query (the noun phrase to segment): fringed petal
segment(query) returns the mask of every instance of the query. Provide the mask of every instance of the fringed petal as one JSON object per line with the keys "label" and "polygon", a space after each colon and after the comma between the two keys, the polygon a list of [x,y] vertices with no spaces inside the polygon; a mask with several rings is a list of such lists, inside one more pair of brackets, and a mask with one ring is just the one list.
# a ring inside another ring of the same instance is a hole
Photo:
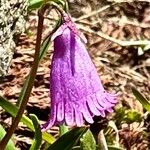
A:
{"label": "fringed petal", "polygon": [[88,107],[90,111],[91,112],[95,115],[97,116],[101,115],[100,111],[98,110],[93,101],[95,100],[92,100],[90,96],[89,96],[86,98]]}
{"label": "fringed petal", "polygon": [[60,101],[57,105],[58,105],[57,108],[57,121],[60,122],[64,120],[64,110],[65,112],[64,105],[64,101]]}
{"label": "fringed petal", "polygon": [[67,103],[65,105],[65,121],[67,125],[72,126],[74,125],[74,113],[73,106],[71,104]]}
{"label": "fringed petal", "polygon": [[42,133],[43,132],[49,129],[53,126],[55,125],[57,112],[56,111],[56,107],[58,106],[54,105],[52,108],[51,113],[48,120],[45,124],[43,124],[41,128],[42,129]]}
{"label": "fringed petal", "polygon": [[75,109],[74,108],[75,114],[75,121],[77,126],[80,127],[84,124],[82,123],[84,123],[82,114],[79,110]]}
{"label": "fringed petal", "polygon": [[92,118],[94,116],[91,115],[86,103],[83,103],[83,105],[82,110],[81,110],[84,117],[86,121],[92,124],[94,122]]}

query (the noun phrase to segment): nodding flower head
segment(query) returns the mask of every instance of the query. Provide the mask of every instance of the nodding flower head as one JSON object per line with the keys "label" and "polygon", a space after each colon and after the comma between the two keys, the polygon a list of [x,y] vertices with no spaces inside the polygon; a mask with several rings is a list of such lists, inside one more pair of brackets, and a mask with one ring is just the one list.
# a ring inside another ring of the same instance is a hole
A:
{"label": "nodding flower head", "polygon": [[105,112],[112,112],[112,108],[117,102],[116,98],[116,94],[107,93],[104,89],[95,67],[91,60],[91,59],[87,51],[83,41],[86,41],[85,37],[78,31],[74,24],[71,20],[68,15],[68,19],[66,16],[63,23],[53,35],[52,38],[54,41],[54,52],[52,60],[50,76],[50,87],[51,107],[51,111],[50,116],[48,120],[42,127],[43,131],[48,129],[55,125],[63,124],[64,123],[69,126],[79,126],[77,127],[83,126],[85,119],[89,123],[93,124],[93,116],[100,116],[105,117]]}

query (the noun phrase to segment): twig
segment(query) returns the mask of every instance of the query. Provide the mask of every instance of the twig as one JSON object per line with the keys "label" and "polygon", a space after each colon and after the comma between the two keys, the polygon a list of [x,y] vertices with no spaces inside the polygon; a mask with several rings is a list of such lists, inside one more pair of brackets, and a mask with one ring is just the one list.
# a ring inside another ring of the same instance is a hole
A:
{"label": "twig", "polygon": [[[127,25],[125,24],[130,25],[142,28],[150,28],[150,25],[144,24],[146,23],[141,23],[134,21],[130,21],[126,19],[116,18],[115,20],[113,19],[109,19],[106,21],[110,21],[116,23],[121,26],[122,25]],[[96,22],[95,21],[95,23],[96,23]]]}
{"label": "twig", "polygon": [[88,22],[85,20],[86,21],[82,20],[78,21],[78,23],[82,23],[93,26],[94,25],[98,24],[96,23],[100,23],[100,24],[105,21],[107,22],[114,23],[120,26],[126,25],[137,26],[135,27],[146,28],[144,29],[150,28],[150,25],[149,25],[145,23],[140,23],[137,21],[131,21],[125,18],[125,20],[122,16],[122,18],[107,18],[109,19],[104,18],[106,19],[102,18],[104,19],[99,18],[99,20],[97,20],[91,23],[92,22]]}
{"label": "twig", "polygon": [[150,2],[150,0],[109,0],[109,2],[124,3],[123,2],[129,3],[134,2]]}
{"label": "twig", "polygon": [[75,21],[79,21],[90,17],[96,15],[101,12],[105,11],[106,10],[112,6],[118,3],[113,3],[113,4],[105,6],[97,10],[93,11],[90,13],[86,15],[84,15],[78,18],[73,20],[73,21],[77,22]]}
{"label": "twig", "polygon": [[34,78],[35,79],[38,66],[38,61],[40,50],[41,41],[42,35],[43,23],[44,19],[42,15],[41,14],[43,14],[44,14],[46,7],[43,7],[39,10],[42,12],[38,14],[39,16],[37,34],[36,43],[34,59],[33,66],[31,70],[31,75],[29,79],[29,84],[28,84],[26,92],[24,98],[22,102],[19,110],[14,120],[13,121],[13,122],[7,133],[4,137],[0,143],[0,150],[4,150],[8,142],[15,130],[18,125],[18,123],[19,123],[22,116],[22,114],[23,114],[27,104],[34,82]]}
{"label": "twig", "polygon": [[102,12],[115,5],[120,3],[124,3],[139,2],[150,2],[150,0],[110,0],[108,1],[113,3],[112,4],[105,6],[97,10],[93,11],[92,12],[82,16],[76,19],[74,19],[75,22],[78,21],[88,18],[92,16],[97,15],[97,14]]}
{"label": "twig", "polygon": [[144,40],[130,41],[122,41],[109,36],[99,31],[100,32],[95,32],[89,28],[81,25],[78,25],[79,28],[83,30],[92,34],[94,34],[98,36],[100,36],[100,37],[112,42],[124,47],[127,46],[137,46],[140,45],[138,46],[143,45],[145,46],[146,45],[150,45],[150,41],[148,40]]}

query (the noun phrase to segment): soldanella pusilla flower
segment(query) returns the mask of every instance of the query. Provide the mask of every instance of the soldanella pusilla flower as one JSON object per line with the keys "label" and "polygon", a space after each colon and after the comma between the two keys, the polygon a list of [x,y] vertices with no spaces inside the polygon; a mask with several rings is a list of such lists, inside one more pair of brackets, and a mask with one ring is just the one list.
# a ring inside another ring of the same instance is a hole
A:
{"label": "soldanella pusilla flower", "polygon": [[85,46],[86,38],[80,33],[71,19],[69,15],[65,14],[61,25],[53,35],[52,39],[54,42],[54,52],[51,65],[50,80],[50,91],[51,107],[50,115],[48,120],[42,127],[43,130],[46,130],[50,128],[55,125],[60,125],[64,123],[69,126],[77,126],[79,127],[84,125],[84,120],[91,124],[93,123],[93,116],[100,116],[105,117],[106,112],[112,112],[112,108],[117,102],[116,98],[116,94],[111,94],[106,92],[97,73],[96,69],[87,51]]}

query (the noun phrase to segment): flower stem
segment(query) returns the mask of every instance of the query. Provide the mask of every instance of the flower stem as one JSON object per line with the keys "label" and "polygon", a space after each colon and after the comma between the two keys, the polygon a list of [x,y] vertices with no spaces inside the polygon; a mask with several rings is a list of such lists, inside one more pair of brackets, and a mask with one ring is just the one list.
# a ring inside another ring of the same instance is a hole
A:
{"label": "flower stem", "polygon": [[37,35],[36,42],[34,58],[33,65],[31,71],[31,75],[29,79],[29,84],[27,86],[26,92],[25,92],[23,100],[16,116],[12,123],[12,124],[7,133],[4,137],[0,143],[0,150],[4,150],[7,144],[14,132],[20,121],[25,109],[26,109],[27,103],[30,96],[31,91],[34,84],[34,81],[35,79],[38,66],[38,61],[40,50],[42,36],[42,32],[44,19],[43,15],[45,11],[46,7],[46,6],[40,9],[38,14],[39,18],[38,23]]}

